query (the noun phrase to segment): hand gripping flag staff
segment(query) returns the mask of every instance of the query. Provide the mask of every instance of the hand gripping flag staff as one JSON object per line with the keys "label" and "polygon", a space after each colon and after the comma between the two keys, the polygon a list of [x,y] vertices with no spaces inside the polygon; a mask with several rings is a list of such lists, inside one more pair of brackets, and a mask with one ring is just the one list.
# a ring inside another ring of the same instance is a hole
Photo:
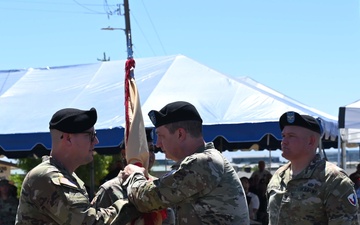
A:
{"label": "hand gripping flag staff", "polygon": [[[128,57],[125,66],[125,82],[124,86],[125,92],[125,120],[126,120],[124,137],[125,149],[127,163],[129,163],[144,167],[146,169],[145,176],[149,178],[148,170],[149,153],[144,123],[142,113],[139,95],[134,76],[135,62],[133,58],[130,23],[128,0],[124,0],[125,14],[125,23],[126,27],[125,31],[126,35]],[[157,211],[143,214],[142,219],[131,222],[133,224],[140,225],[161,225],[164,218],[166,218],[166,210]]]}

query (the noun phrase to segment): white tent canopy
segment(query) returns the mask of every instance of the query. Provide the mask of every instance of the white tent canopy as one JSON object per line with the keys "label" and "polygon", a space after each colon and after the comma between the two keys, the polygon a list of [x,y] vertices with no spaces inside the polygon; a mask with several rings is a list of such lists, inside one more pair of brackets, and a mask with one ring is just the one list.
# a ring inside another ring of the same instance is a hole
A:
{"label": "white tent canopy", "polygon": [[[136,67],[134,72],[140,96],[145,127],[153,127],[146,113],[153,109],[159,110],[167,103],[179,100],[190,102],[195,105],[204,121],[204,136],[206,141],[213,141],[217,144],[223,146],[224,150],[231,149],[245,149],[257,144],[260,149],[276,149],[280,147],[281,134],[278,123],[279,118],[285,111],[293,111],[317,117],[324,128],[326,140],[336,141],[338,131],[336,118],[325,113],[296,101],[247,77],[236,78],[227,76],[223,74],[182,55],[135,59]],[[0,70],[0,154],[21,153],[31,151],[40,147],[49,150],[51,146],[48,125],[49,120],[54,112],[61,108],[71,107],[85,109],[95,107],[98,112],[98,120],[95,126],[100,142],[98,148],[118,147],[123,138],[123,129],[125,124],[124,107],[124,72],[125,60],[101,62],[89,64],[34,69]],[[233,143],[243,143],[238,145],[230,145]]]}
{"label": "white tent canopy", "polygon": [[343,141],[347,144],[360,144],[360,100],[357,101],[340,108],[339,109],[339,116],[338,120],[339,124],[339,128],[342,141]]}

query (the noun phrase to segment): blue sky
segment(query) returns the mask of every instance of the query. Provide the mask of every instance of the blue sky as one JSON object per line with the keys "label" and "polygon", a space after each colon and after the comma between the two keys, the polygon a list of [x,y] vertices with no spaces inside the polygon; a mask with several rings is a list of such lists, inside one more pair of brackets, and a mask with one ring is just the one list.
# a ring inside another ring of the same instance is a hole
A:
{"label": "blue sky", "polygon": [[[360,99],[360,11],[359,0],[234,0],[222,1],[184,0],[180,1],[158,0],[154,1],[136,0],[129,0],[134,58],[182,54],[229,76],[248,76],[257,81],[302,103],[337,117],[339,106],[343,106]],[[104,51],[111,60],[123,59],[127,57],[125,36],[123,30],[100,30],[106,27],[125,28],[124,15],[116,15],[117,4],[123,12],[123,0],[116,1],[64,0],[0,0],[0,18],[1,22],[0,51],[1,55],[0,70],[34,67],[57,66],[96,62],[98,58],[103,58]],[[124,68],[119,68],[120,75]]]}

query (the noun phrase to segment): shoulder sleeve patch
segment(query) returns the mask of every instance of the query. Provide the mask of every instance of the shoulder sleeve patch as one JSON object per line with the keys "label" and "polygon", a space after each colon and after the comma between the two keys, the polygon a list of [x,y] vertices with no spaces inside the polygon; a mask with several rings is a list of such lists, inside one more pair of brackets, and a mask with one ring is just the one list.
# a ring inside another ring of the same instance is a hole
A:
{"label": "shoulder sleeve patch", "polygon": [[351,205],[356,206],[357,204],[357,196],[353,193],[351,194],[347,197],[347,198]]}

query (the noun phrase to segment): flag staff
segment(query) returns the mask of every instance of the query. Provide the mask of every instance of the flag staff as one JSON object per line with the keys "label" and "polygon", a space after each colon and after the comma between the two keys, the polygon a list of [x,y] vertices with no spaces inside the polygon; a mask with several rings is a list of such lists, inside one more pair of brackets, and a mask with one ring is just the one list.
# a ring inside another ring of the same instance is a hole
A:
{"label": "flag staff", "polygon": [[[128,0],[124,0],[125,18],[125,30],[128,56],[125,65],[125,83],[124,87],[125,91],[125,136],[124,134],[125,151],[127,163],[134,164],[145,168],[145,176],[149,179],[148,169],[149,157],[149,153],[143,117],[141,109],[140,98],[137,88],[134,75],[135,61],[133,57],[130,23]],[[143,216],[144,220],[144,224],[153,225],[160,225],[167,215],[166,209],[163,210],[151,212],[145,216]]]}
{"label": "flag staff", "polygon": [[132,164],[140,165],[146,169],[145,174],[147,175],[148,164],[148,160],[149,156],[147,142],[143,118],[141,108],[140,98],[136,84],[135,79],[134,71],[135,67],[135,60],[133,59],[133,55],[130,24],[129,7],[128,0],[124,0],[125,20],[125,30],[128,56],[125,65],[125,81],[124,86],[125,102],[125,130],[124,134],[125,152],[127,163]]}

